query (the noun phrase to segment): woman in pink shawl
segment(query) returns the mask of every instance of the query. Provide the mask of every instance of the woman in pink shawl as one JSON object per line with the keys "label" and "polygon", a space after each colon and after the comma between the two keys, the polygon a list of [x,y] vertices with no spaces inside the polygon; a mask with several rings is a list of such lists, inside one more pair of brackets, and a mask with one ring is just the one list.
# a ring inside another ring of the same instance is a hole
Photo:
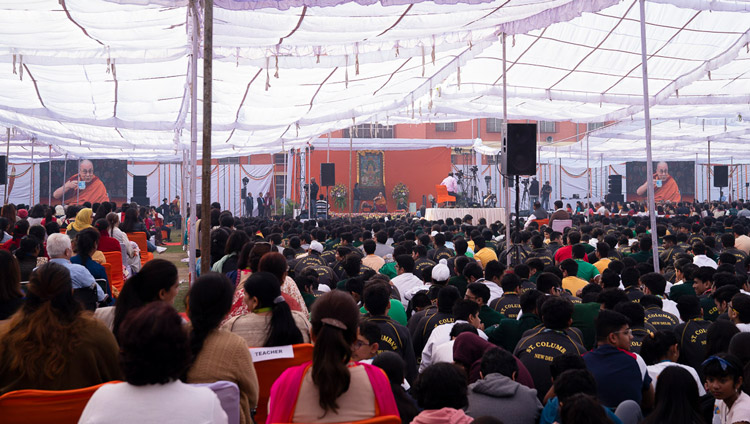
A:
{"label": "woman in pink shawl", "polygon": [[[467,332],[459,335],[455,340],[453,347],[454,362],[464,367],[469,377],[469,384],[476,382],[480,378],[479,374],[482,357],[487,350],[499,347],[483,339],[474,333]],[[516,358],[516,362],[518,366],[517,382],[531,388],[535,388],[531,375],[521,361]]]}
{"label": "woman in pink shawl", "polygon": [[352,345],[356,342],[360,313],[352,297],[345,292],[336,290],[328,293],[317,299],[311,312],[313,345],[313,361],[286,370],[272,386],[269,401],[268,423],[327,423],[350,422],[385,416],[400,416],[387,376],[383,370],[368,364],[351,361]]}

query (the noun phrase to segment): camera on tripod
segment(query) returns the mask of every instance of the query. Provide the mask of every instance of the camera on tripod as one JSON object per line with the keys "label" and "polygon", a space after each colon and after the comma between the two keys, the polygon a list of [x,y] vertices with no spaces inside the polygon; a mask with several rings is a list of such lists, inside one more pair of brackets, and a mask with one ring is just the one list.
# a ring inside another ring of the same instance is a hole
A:
{"label": "camera on tripod", "polygon": [[463,178],[464,174],[462,170],[458,170],[456,174],[456,178],[459,180],[461,180]]}
{"label": "camera on tripod", "polygon": [[478,171],[478,166],[475,165],[471,167],[470,170],[473,174],[476,174]]}
{"label": "camera on tripod", "polygon": [[521,179],[521,184],[525,186],[527,186],[529,184],[529,180],[530,179],[526,178],[522,180]]}

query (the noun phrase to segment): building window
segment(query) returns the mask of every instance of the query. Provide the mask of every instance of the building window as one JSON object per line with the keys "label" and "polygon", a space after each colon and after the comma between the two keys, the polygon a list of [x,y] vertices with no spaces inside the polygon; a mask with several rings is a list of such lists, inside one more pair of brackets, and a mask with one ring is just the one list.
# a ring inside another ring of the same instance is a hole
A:
{"label": "building window", "polygon": [[598,122],[594,123],[588,123],[587,126],[587,131],[590,132],[604,127],[605,126],[605,122]]}
{"label": "building window", "polygon": [[542,133],[557,133],[556,122],[552,121],[540,121],[538,122],[539,128],[539,132]]}
{"label": "building window", "polygon": [[503,120],[498,118],[487,118],[486,121],[486,131],[489,133],[502,133],[503,124]]}
{"label": "building window", "polygon": [[274,175],[275,181],[274,179],[275,187],[275,197],[276,199],[280,199],[284,198],[284,194],[286,182],[286,175],[280,174],[282,175]]}
{"label": "building window", "polygon": [[343,131],[343,138],[350,138],[350,132],[353,130],[351,137],[356,138],[394,138],[394,126],[388,125],[373,124],[367,123],[369,124],[359,124],[352,128],[345,128]]}
{"label": "building window", "polygon": [[278,154],[274,154],[273,156],[274,164],[283,166],[285,162],[286,154],[282,153]]}
{"label": "building window", "polygon": [[455,123],[449,122],[451,123],[437,123],[436,126],[436,131],[439,132],[455,132]]}
{"label": "building window", "polygon": [[240,158],[238,157],[229,157],[227,158],[222,158],[218,159],[218,164],[226,165],[227,164],[240,164]]}

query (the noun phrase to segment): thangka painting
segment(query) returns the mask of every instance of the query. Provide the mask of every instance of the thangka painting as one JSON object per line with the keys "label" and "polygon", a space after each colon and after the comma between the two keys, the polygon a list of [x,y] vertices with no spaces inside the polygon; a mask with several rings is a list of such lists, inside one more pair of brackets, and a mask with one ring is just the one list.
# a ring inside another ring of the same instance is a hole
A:
{"label": "thangka painting", "polygon": [[357,181],[361,188],[382,188],[385,186],[384,175],[384,155],[383,151],[358,151],[357,160]]}

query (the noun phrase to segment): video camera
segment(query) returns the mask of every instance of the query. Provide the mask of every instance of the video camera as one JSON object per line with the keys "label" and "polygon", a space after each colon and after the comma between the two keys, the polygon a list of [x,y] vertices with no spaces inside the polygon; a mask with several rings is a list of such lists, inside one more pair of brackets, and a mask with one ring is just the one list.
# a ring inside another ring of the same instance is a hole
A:
{"label": "video camera", "polygon": [[471,167],[470,170],[473,174],[476,174],[478,171],[478,166],[475,165]]}

